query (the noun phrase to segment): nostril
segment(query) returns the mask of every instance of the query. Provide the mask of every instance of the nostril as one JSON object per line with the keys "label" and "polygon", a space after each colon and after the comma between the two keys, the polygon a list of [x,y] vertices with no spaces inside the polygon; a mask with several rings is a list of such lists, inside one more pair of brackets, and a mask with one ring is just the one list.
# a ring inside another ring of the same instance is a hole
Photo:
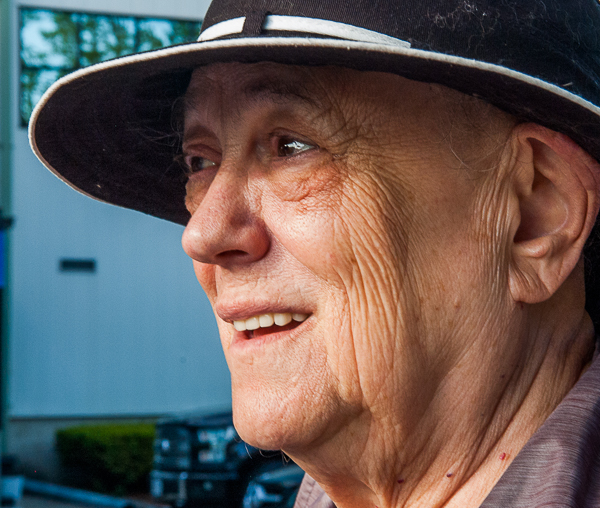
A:
{"label": "nostril", "polygon": [[218,254],[218,257],[236,257],[248,255],[248,253],[242,250],[229,250]]}
{"label": "nostril", "polygon": [[217,254],[216,256],[217,264],[221,264],[228,261],[241,260],[246,257],[250,257],[250,253],[242,250],[237,250],[233,249]]}

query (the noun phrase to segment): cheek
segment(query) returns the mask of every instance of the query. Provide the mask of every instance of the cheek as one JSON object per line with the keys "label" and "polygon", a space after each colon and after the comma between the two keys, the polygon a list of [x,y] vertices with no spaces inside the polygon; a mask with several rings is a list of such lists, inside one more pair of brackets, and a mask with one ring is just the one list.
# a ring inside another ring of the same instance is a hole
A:
{"label": "cheek", "polygon": [[[213,309],[217,298],[216,272],[216,268],[214,265],[201,263],[194,261],[194,270],[198,280],[206,294]],[[221,320],[215,313],[215,317],[219,331],[219,334],[223,349],[226,352],[232,340],[233,329],[231,325]]]}
{"label": "cheek", "polygon": [[216,173],[214,170],[207,170],[195,174],[188,179],[186,185],[186,191],[185,204],[188,211],[189,211],[192,216],[201,204],[204,197]]}
{"label": "cheek", "polygon": [[[367,371],[373,367],[370,362],[377,362],[386,355],[392,341],[385,339],[394,335],[397,324],[399,294],[402,283],[401,265],[403,258],[403,244],[395,241],[389,231],[387,222],[390,212],[383,209],[383,202],[391,203],[379,195],[374,182],[354,180],[344,188],[337,187],[333,192],[320,194],[318,199],[306,200],[301,203],[280,203],[271,210],[280,219],[271,221],[274,234],[286,250],[319,280],[327,301],[326,321],[331,328],[327,330],[328,344],[328,365],[346,387],[352,387],[358,370]],[[398,237],[403,237],[402,232],[397,232]]]}
{"label": "cheek", "polygon": [[[263,201],[263,210],[273,234],[288,253],[331,289],[337,290],[338,298],[344,297],[346,307],[353,298],[358,299],[368,297],[364,293],[370,287],[379,294],[379,298],[391,299],[391,294],[397,293],[401,277],[399,271],[405,255],[404,235],[406,221],[402,211],[407,207],[402,198],[402,189],[397,184],[392,193],[386,191],[383,185],[366,175],[347,177],[337,170],[335,176],[324,178],[312,184],[305,198],[298,201],[282,200],[279,195],[272,194],[270,199]],[[391,302],[386,300],[385,307],[389,309]]]}
{"label": "cheek", "polygon": [[330,284],[335,284],[335,272],[341,270],[340,263],[345,257],[345,249],[340,243],[340,222],[344,222],[340,215],[340,209],[343,198],[340,191],[338,170],[334,167],[321,164],[311,177],[306,176],[289,182],[285,181],[286,175],[280,175],[277,181],[269,182],[269,192],[263,195],[262,208],[264,218],[273,235],[287,252],[314,275]]}
{"label": "cheek", "polygon": [[193,261],[194,272],[198,281],[207,295],[210,302],[214,305],[217,296],[215,272],[216,268],[215,265],[201,263],[197,261]]}
{"label": "cheek", "polygon": [[274,198],[283,203],[299,203],[305,206],[331,202],[341,181],[341,175],[340,168],[331,159],[331,155],[319,152],[313,154],[309,154],[304,161],[288,163],[288,168],[283,167],[267,172],[264,176],[264,182],[268,187]]}

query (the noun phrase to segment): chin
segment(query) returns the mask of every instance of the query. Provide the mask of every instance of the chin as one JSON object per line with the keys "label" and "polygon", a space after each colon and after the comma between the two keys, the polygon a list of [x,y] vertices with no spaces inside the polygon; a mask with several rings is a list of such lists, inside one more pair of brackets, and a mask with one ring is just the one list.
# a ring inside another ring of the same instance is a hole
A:
{"label": "chin", "polygon": [[285,448],[302,446],[302,430],[308,423],[297,406],[290,403],[289,399],[284,402],[274,394],[268,395],[268,390],[244,390],[238,395],[233,395],[233,412],[234,424],[241,438],[250,445],[263,450],[280,450]]}
{"label": "chin", "polygon": [[[287,383],[284,389],[274,387],[266,382],[254,385],[242,379],[232,380],[233,394],[233,412],[234,424],[241,438],[250,445],[263,450],[282,450],[291,455],[302,454],[336,434],[356,412],[351,411],[351,407],[345,404],[330,390],[324,389],[324,385],[308,387],[302,384]],[[327,386],[323,377],[313,375],[306,379],[319,380]]]}

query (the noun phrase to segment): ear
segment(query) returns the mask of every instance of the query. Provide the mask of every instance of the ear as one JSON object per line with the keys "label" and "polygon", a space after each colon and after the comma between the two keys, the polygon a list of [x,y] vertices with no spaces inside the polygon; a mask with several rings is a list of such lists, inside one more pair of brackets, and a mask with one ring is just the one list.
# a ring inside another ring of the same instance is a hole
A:
{"label": "ear", "polygon": [[516,126],[512,134],[514,181],[513,179],[514,203],[519,203],[511,249],[511,264],[509,272],[509,286],[514,302],[535,303],[544,301],[552,296],[567,278],[579,260],[597,215],[600,201],[600,165],[568,137],[535,124],[521,124]]}

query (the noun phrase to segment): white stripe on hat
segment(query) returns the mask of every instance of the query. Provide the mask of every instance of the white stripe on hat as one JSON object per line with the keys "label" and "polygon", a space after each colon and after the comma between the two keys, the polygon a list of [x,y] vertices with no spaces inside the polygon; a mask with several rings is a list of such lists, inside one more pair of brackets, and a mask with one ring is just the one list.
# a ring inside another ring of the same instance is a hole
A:
{"label": "white stripe on hat", "polygon": [[207,29],[199,35],[198,41],[201,42],[215,39],[223,36],[241,33],[245,22],[246,17],[240,17],[232,19],[215,24]]}
{"label": "white stripe on hat", "polygon": [[[262,28],[267,30],[301,32],[328,36],[346,40],[366,42],[410,48],[410,43],[381,33],[343,23],[320,19],[294,16],[266,15]],[[240,17],[218,23],[206,29],[198,39],[199,43],[242,32],[246,17]]]}

